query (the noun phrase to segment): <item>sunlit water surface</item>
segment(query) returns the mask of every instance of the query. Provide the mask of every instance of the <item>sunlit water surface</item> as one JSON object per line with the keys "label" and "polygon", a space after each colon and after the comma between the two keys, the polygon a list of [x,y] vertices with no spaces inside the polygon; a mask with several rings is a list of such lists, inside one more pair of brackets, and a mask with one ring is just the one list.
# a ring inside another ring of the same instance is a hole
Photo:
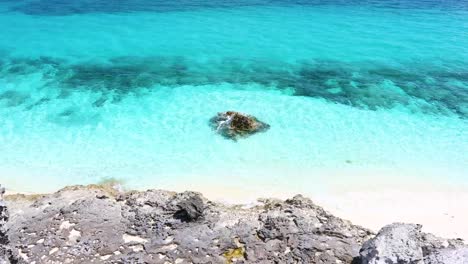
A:
{"label": "sunlit water surface", "polygon": [[[212,1],[198,0],[170,1],[130,0],[114,2],[99,0],[42,0],[20,1],[0,0],[0,181],[13,189],[24,191],[49,191],[68,184],[86,184],[112,177],[123,181],[130,188],[217,189],[228,194],[239,190],[253,193],[302,192],[348,189],[371,182],[383,186],[428,183],[458,186],[468,183],[468,5],[467,1],[272,1]],[[208,121],[217,111],[236,110],[252,114],[272,126],[267,132],[236,141],[223,138],[209,127]]]}

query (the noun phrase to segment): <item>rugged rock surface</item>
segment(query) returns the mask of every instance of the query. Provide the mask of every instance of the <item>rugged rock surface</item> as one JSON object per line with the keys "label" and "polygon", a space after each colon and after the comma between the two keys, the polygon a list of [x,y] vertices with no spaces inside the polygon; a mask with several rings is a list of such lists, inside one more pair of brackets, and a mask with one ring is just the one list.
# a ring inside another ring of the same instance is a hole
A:
{"label": "rugged rock surface", "polygon": [[364,243],[360,253],[362,264],[398,264],[402,263],[415,264],[468,264],[468,247],[464,245],[462,240],[454,239],[442,239],[426,233],[421,232],[421,225],[411,224],[396,223],[383,227],[374,238]]}
{"label": "rugged rock surface", "polygon": [[239,138],[248,136],[258,132],[266,131],[270,126],[265,123],[260,121],[255,117],[245,114],[233,111],[228,111],[219,113],[214,117],[210,121],[211,126],[219,133],[225,137],[235,140]]}
{"label": "rugged rock surface", "polygon": [[232,262],[247,263],[351,263],[358,254],[361,244],[373,234],[369,230],[352,224],[331,215],[302,196],[297,196],[287,201],[265,200],[255,206],[247,208],[240,206],[227,206],[208,201],[199,194],[191,192],[177,193],[155,190],[143,192],[115,193],[96,186],[67,188],[54,194],[34,197],[12,196],[7,199],[11,214],[8,226],[10,239],[9,243],[20,263],[228,263]]}
{"label": "rugged rock surface", "polygon": [[143,192],[119,192],[111,188],[95,185],[68,187],[54,194],[30,196],[18,195],[5,197],[10,213],[8,224],[2,226],[9,238],[1,247],[12,251],[1,251],[5,263],[50,263],[247,263],[399,263],[445,263],[449,264],[466,263],[466,247],[458,240],[444,240],[421,232],[419,226],[398,224],[387,226],[374,238],[372,232],[329,214],[310,200],[299,195],[285,201],[266,199],[253,206],[228,206],[208,201],[199,194],[192,192],[176,193],[158,190],[151,190]]}
{"label": "rugged rock surface", "polygon": [[3,196],[5,192],[5,190],[0,184],[0,264],[4,264],[15,263],[16,261],[13,257],[11,250],[9,246],[9,240],[7,232],[7,228],[6,225],[9,219],[9,215],[7,207],[4,201],[3,200]]}

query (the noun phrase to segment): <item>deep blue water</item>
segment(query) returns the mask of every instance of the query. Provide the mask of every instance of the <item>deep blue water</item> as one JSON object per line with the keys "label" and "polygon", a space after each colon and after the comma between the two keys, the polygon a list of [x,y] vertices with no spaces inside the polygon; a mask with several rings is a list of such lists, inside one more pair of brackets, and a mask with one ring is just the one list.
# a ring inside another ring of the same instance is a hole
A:
{"label": "deep blue water", "polygon": [[183,0],[179,1],[163,0],[154,1],[150,0],[115,0],[111,1],[103,0],[44,0],[18,1],[4,0],[0,2],[14,2],[15,4],[12,10],[21,12],[30,15],[59,16],[92,13],[117,13],[140,12],[164,12],[193,11],[198,9],[247,7],[251,6],[258,7],[268,7],[272,6],[287,7],[297,7],[332,6],[369,8],[408,9],[462,10],[468,10],[468,1],[464,0],[419,0],[415,1],[407,0],[403,0],[399,1],[395,0],[386,1],[380,0],[369,1],[355,0],[300,0],[296,1],[282,0],[232,0],[228,1],[218,0],[209,1],[203,0]]}

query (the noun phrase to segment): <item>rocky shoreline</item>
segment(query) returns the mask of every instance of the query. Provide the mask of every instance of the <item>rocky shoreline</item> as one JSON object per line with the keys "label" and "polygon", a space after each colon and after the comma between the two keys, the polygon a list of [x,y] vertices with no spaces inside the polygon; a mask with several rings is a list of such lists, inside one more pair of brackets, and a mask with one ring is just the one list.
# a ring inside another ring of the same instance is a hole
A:
{"label": "rocky shoreline", "polygon": [[156,190],[123,192],[105,185],[67,187],[53,194],[41,195],[10,195],[0,200],[0,263],[184,263],[304,263],[401,264],[405,263],[426,264],[468,264],[468,246],[460,239],[444,239],[421,231],[421,225],[396,223],[384,227],[376,234],[369,230],[334,216],[315,204],[309,199],[299,195],[285,201],[273,199],[263,199],[251,206],[230,206],[206,200],[201,194],[193,192],[176,193],[162,190]]}

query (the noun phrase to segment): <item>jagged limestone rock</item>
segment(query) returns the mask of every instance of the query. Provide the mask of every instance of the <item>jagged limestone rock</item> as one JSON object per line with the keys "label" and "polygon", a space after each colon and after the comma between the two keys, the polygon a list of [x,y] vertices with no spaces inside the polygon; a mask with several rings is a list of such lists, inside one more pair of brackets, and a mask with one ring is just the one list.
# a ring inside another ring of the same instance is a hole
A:
{"label": "jagged limestone rock", "polygon": [[[158,190],[150,190],[143,192],[132,192],[116,194],[95,186],[67,188],[54,194],[35,197],[33,200],[26,197],[9,197],[8,202],[12,214],[10,222],[10,246],[17,251],[21,249],[20,260],[29,263],[35,261],[39,263],[63,263],[67,259],[73,263],[191,263],[221,263],[234,262],[255,263],[328,263],[349,262],[357,256],[362,242],[370,237],[370,231],[333,216],[304,197],[298,196],[286,201],[265,200],[259,205],[248,209],[211,202],[194,192],[176,193]],[[182,212],[184,218],[175,212]]]}
{"label": "jagged limestone rock", "polygon": [[307,198],[299,195],[285,201],[270,199],[259,200],[259,204],[248,208],[232,205],[226,205],[209,201],[198,193],[192,192],[177,193],[159,190],[123,192],[93,185],[69,187],[53,194],[30,196],[19,195],[6,197],[6,204],[9,208],[10,216],[6,230],[9,240],[1,247],[9,249],[6,261],[13,260],[21,263],[219,263],[307,263],[334,264],[338,263],[427,264],[467,264],[467,249],[461,240],[442,239],[420,231],[420,226],[409,224],[392,224],[382,229],[377,236],[367,229],[352,224],[330,214]]}

